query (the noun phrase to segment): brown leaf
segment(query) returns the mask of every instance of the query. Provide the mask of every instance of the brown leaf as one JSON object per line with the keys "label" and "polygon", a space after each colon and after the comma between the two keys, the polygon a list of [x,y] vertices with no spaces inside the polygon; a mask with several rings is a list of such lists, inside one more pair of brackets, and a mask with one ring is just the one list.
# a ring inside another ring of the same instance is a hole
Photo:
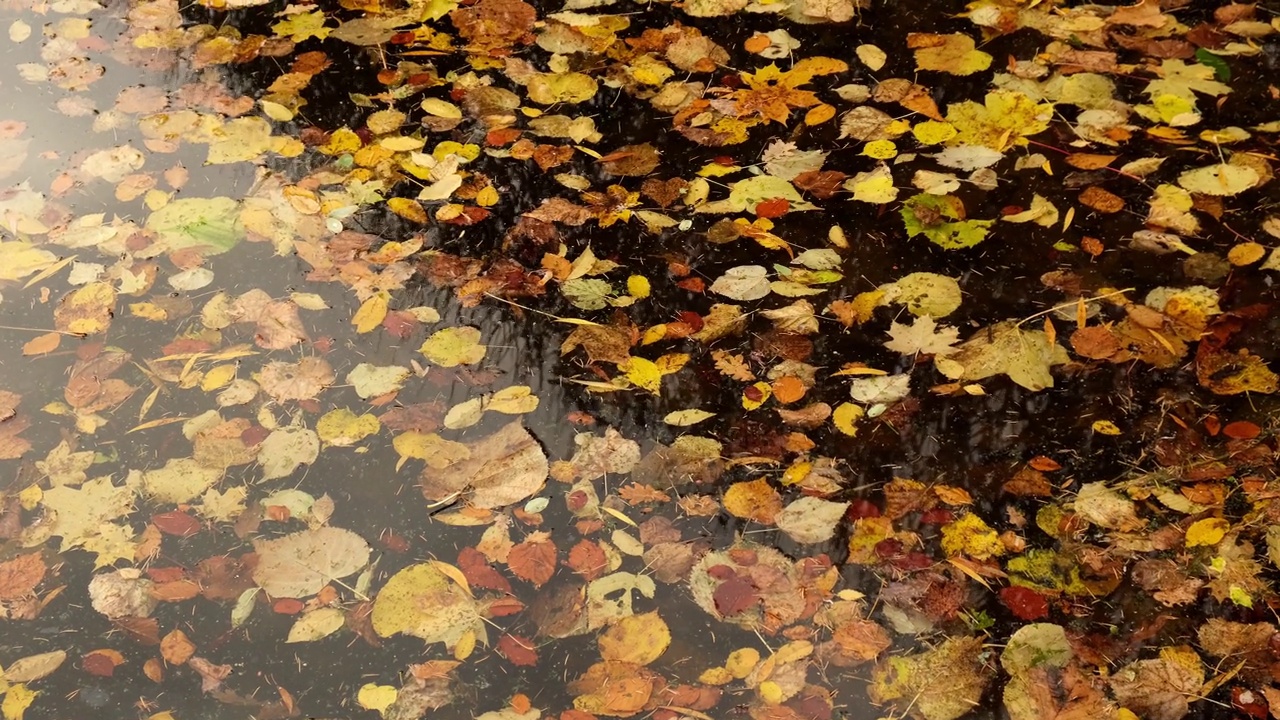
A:
{"label": "brown leaf", "polygon": [[438,467],[427,466],[422,473],[422,488],[424,496],[433,501],[469,491],[471,505],[484,509],[494,509],[521,501],[531,496],[543,487],[549,471],[548,460],[537,440],[522,424],[519,419],[506,425],[496,432],[469,445],[469,456],[464,459],[449,458]]}
{"label": "brown leaf", "polygon": [[1089,186],[1079,196],[1081,203],[1093,209],[1103,213],[1109,214],[1118,212],[1124,208],[1125,204],[1124,200],[1118,196],[1098,186]]}
{"label": "brown leaf", "polygon": [[517,576],[531,583],[536,587],[541,587],[554,575],[557,563],[557,549],[547,532],[536,532],[531,534],[521,543],[513,547],[508,555],[508,566]]}
{"label": "brown leaf", "polygon": [[101,649],[90,652],[83,657],[81,663],[83,669],[90,674],[101,677],[112,677],[116,666],[124,662],[123,656],[117,651],[110,649]]}
{"label": "brown leaf", "polygon": [[607,173],[617,176],[640,176],[647,175],[655,169],[659,162],[659,152],[651,143],[624,146],[602,157],[598,161]]}
{"label": "brown leaf", "polygon": [[43,580],[46,573],[46,564],[42,556],[38,552],[17,556],[0,564],[0,601],[6,601],[15,600],[33,593],[35,588]]}
{"label": "brown leaf", "polygon": [[186,663],[194,654],[196,647],[182,630],[175,629],[163,637],[160,644],[160,651],[165,661],[173,665],[180,665]]}

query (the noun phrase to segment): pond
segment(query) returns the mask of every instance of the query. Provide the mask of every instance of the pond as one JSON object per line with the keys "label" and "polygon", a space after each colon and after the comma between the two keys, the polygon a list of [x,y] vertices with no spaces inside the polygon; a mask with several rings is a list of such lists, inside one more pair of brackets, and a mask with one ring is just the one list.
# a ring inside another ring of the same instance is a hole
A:
{"label": "pond", "polygon": [[1053,0],[694,0],[640,3],[623,0],[0,0],[0,91],[0,640],[0,707],[6,720],[84,715],[159,720],[306,718],[917,720],[1280,716],[1279,482],[1277,477],[1280,191],[1274,177],[1280,116],[1280,5],[1154,0],[1118,7]]}

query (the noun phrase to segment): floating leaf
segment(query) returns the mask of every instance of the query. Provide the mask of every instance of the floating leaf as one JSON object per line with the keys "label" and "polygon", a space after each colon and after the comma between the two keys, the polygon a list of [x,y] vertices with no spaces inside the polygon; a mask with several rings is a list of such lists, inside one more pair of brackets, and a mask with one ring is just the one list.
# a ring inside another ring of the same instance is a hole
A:
{"label": "floating leaf", "polygon": [[254,581],[272,597],[301,598],[315,594],[326,584],[352,574],[367,564],[372,550],[364,539],[349,530],[333,527],[322,527],[314,529],[302,531],[276,539],[259,541],[255,546],[260,560],[253,573]]}
{"label": "floating leaf", "polygon": [[378,593],[374,601],[371,617],[372,627],[379,636],[386,637],[401,634],[417,637],[429,643],[440,642],[451,648],[466,634],[473,633],[480,638],[486,638],[484,623],[475,600],[461,587],[429,562],[404,568],[391,577]]}
{"label": "floating leaf", "polygon": [[321,607],[303,614],[291,627],[285,642],[290,643],[309,642],[321,639],[330,635],[342,628],[346,621],[345,613],[341,609],[330,607]]}
{"label": "floating leaf", "polygon": [[441,329],[432,334],[422,345],[419,350],[431,362],[442,367],[453,367],[478,363],[483,359],[488,347],[480,343],[481,334],[479,329],[468,326]]}

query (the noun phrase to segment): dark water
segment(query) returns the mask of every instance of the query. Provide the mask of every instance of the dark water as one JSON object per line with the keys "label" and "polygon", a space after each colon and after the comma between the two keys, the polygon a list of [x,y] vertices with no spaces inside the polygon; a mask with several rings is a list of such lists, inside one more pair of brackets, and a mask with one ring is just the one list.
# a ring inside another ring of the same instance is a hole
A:
{"label": "dark water", "polygon": [[[1199,386],[1189,362],[1164,370],[1141,364],[1079,364],[1055,371],[1056,387],[1033,393],[1001,377],[985,383],[982,397],[943,396],[923,391],[943,377],[882,347],[888,314],[881,309],[876,327],[847,329],[825,316],[808,362],[829,370],[854,360],[892,373],[914,371],[913,395],[901,411],[846,438],[827,424],[810,432],[814,456],[834,458],[845,488],[835,499],[883,504],[880,488],[895,477],[956,486],[973,494],[975,510],[998,530],[1011,529],[1009,507],[1033,517],[1040,503],[999,494],[1001,485],[1034,456],[1051,457],[1063,467],[1052,476],[1064,489],[1153,469],[1152,447],[1210,415],[1272,427],[1276,403],[1266,396],[1215,396]],[[58,572],[45,588],[65,587],[34,621],[0,620],[0,665],[41,651],[67,650],[67,664],[33,686],[41,692],[26,717],[148,717],[168,710],[176,720],[245,717],[374,717],[354,703],[364,683],[397,685],[408,664],[449,657],[441,647],[403,636],[372,644],[346,630],[311,643],[282,644],[295,618],[260,605],[242,630],[230,629],[231,603],[197,599],[160,605],[154,614],[162,633],[183,628],[207,659],[233,669],[225,685],[234,695],[205,695],[191,669],[173,666],[157,684],[142,669],[158,650],[89,607],[93,558],[80,550],[57,555],[53,542],[43,552]],[[567,326],[549,316],[608,318],[609,311],[581,313],[555,293],[517,300],[540,314],[495,301],[468,308],[423,273],[393,292],[393,307],[432,306],[442,315],[438,326],[481,327],[489,352],[477,374],[434,369],[401,390],[395,402],[456,404],[492,388],[528,384],[541,402],[523,421],[554,461],[572,456],[575,434],[613,427],[647,451],[688,432],[661,422],[670,411],[696,407],[720,412],[695,432],[724,442],[724,457],[784,457],[774,417],[740,411],[741,388],[717,376],[705,347],[691,346],[690,368],[664,380],[663,393],[594,394],[565,378],[593,379],[580,356],[560,357]],[[1144,226],[1140,212],[1078,214],[1073,231],[1101,238],[1109,250],[1098,258],[1055,250],[1058,229],[1008,225],[978,248],[953,253],[903,236],[896,211],[843,201],[778,219],[775,233],[802,247],[825,247],[827,226],[838,222],[850,236],[844,279],[814,304],[875,288],[913,271],[956,276],[966,298],[949,323],[969,333],[1003,319],[1027,317],[1070,299],[1040,280],[1048,271],[1073,271],[1089,289],[1135,287],[1137,299],[1156,286],[1191,284],[1180,260],[1125,247],[1119,240]],[[97,134],[87,129],[123,89],[139,85],[171,90],[207,77],[254,98],[285,70],[287,57],[196,70],[182,54],[143,71],[107,57],[131,4],[121,1],[91,12],[85,54],[106,67],[104,77],[77,94],[14,77],[8,68],[40,61],[41,32],[69,15],[35,12],[20,2],[3,5],[5,24],[18,17],[35,29],[31,40],[4,44],[3,120],[26,122],[31,156],[5,180],[43,190],[95,148],[140,142],[135,120]],[[423,507],[415,470],[399,469],[388,432],[349,448],[326,448],[306,470],[263,486],[253,465],[231,467],[220,487],[248,484],[252,495],[292,487],[335,500],[331,523],[375,542],[379,583],[397,570],[430,557],[453,563],[484,529],[444,526]],[[33,464],[65,438],[100,455],[89,477],[157,467],[190,452],[179,423],[129,433],[152,386],[136,365],[118,374],[140,388],[92,435],[40,407],[59,400],[75,353],[104,338],[66,338],[49,356],[23,357],[22,346],[38,333],[0,329],[0,388],[20,393],[33,449],[21,459],[0,461],[7,498],[41,478]],[[179,321],[153,324],[119,311],[105,341],[143,361],[198,323],[198,310],[215,291],[316,292],[333,310],[302,314],[312,339],[333,338],[330,359],[340,379],[355,362],[408,366],[430,327],[402,340],[384,332],[356,336],[349,323],[360,302],[342,284],[310,282],[305,260],[274,255],[268,243],[245,243],[206,262],[214,284],[171,299],[192,303]],[[651,278],[654,298],[628,312],[641,327],[709,310],[712,298],[681,289],[663,266],[679,257],[709,282],[730,267],[762,259],[746,239],[724,247],[700,240],[715,218],[695,216],[694,232],[649,233],[638,223],[572,229],[562,236],[573,257],[585,247]],[[550,715],[573,706],[566,684],[596,660],[595,635],[539,640],[539,664],[518,668],[483,647],[457,670],[456,700],[429,716],[466,718],[498,708],[519,691]],[[563,190],[532,164],[485,158],[470,167],[502,187],[502,200],[487,221],[468,228],[433,223],[423,229],[383,209],[360,211],[347,228],[398,241],[421,232],[427,249],[492,260],[504,254],[504,239],[521,215]],[[858,43],[874,43],[890,53],[880,77],[913,77],[912,57],[903,49],[908,32],[971,32],[958,3],[894,2],[869,8],[858,24],[787,26],[806,54],[847,59],[852,69],[827,85],[874,81],[851,53]],[[1050,620],[1084,632],[1107,626],[1120,639],[1148,630],[1161,614],[1178,615],[1113,659],[1116,668],[1150,648],[1188,641],[1205,615],[1255,622],[1270,618],[1262,602],[1251,612],[1206,600],[1183,615],[1157,605],[1138,588],[1124,585],[1104,601],[1057,609]],[[760,132],[731,151],[692,145],[626,93],[604,88],[574,112],[594,117],[605,148],[650,141],[663,151],[663,177],[688,177],[718,155],[757,158],[770,136]],[[758,635],[715,620],[694,604],[685,585],[659,585],[655,600],[638,602],[638,609],[659,608],[675,639],[654,669],[687,682],[738,647],[764,647]],[[296,121],[277,126],[276,134],[361,125],[368,114],[348,94],[378,92],[379,57],[337,41],[307,40],[296,51],[323,50],[333,63],[302,93],[308,103]],[[841,587],[876,597],[891,578],[847,560],[849,523],[827,544],[798,545],[779,532],[723,514],[678,519],[684,538],[724,548],[742,534],[797,558],[826,554],[840,569]],[[192,176],[176,197],[245,196],[256,182],[253,165],[203,166],[204,148],[186,142],[175,153],[148,158],[147,171],[182,163]],[[1069,196],[1056,179],[1070,171],[1058,153],[1045,149],[1056,175],[1012,173],[1012,156],[1001,163],[998,191],[962,194],[971,217],[990,218],[1037,192],[1057,201]],[[51,304],[71,289],[63,271],[27,290],[20,282],[1,285],[0,325],[48,330]],[[778,24],[769,18],[696,19],[659,5],[635,6],[630,33],[684,21],[730,48]],[[193,569],[209,557],[241,554],[250,547],[229,523],[215,523],[188,539],[166,537],[153,567]],[[881,717],[863,690],[871,669],[814,668],[809,679],[836,692],[836,712],[854,720]],[[77,186],[59,201],[73,217],[99,212],[142,221],[148,212],[140,200],[117,200],[109,182]],[[1224,279],[1224,308],[1276,302],[1273,276],[1254,269]],[[273,7],[225,14],[184,5],[183,22],[269,34]],[[1279,47],[1272,39],[1258,58],[1232,64],[1237,97],[1256,97],[1273,81]],[[211,408],[210,393],[168,387],[145,419],[194,416]],[[1236,199],[1230,225],[1249,234],[1280,202],[1272,185]],[[552,500],[541,525],[565,551],[578,538],[562,498],[567,487],[551,481],[541,495]],[[966,612],[990,616],[993,648],[1021,623],[990,592],[970,592]],[[1202,127],[1261,123],[1275,115],[1260,104],[1234,100],[1206,111]],[[853,174],[874,166],[829,125],[813,137],[832,153],[827,166]],[[781,354],[767,322],[752,320],[751,331],[715,346],[770,360]],[[1272,313],[1240,335],[1251,352],[1275,361],[1280,320]],[[983,96],[987,75],[949,79],[931,88],[939,105]],[[708,486],[677,488],[714,495],[734,482],[782,474],[784,462],[733,468]],[[983,45],[996,59],[1034,53],[1043,39],[1023,30]],[[307,151],[294,160],[267,156],[266,167],[293,182],[327,160]],[[303,409],[309,425],[331,407],[361,408],[364,402],[340,383],[322,394],[321,411]],[[516,590],[522,602],[574,592],[576,579],[563,567],[544,588]],[[125,656],[109,678],[86,671],[82,657],[107,647]],[[745,715],[753,694],[730,686],[712,717]],[[1208,222],[1196,249],[1224,254],[1238,238]],[[505,632],[538,637],[530,612],[494,620]],[[1140,208],[1151,188],[1112,180],[1106,187]],[[1225,687],[1195,707],[1201,717],[1227,717]],[[98,111],[71,118],[56,103],[69,96],[91,99]],[[836,405],[848,398],[844,385],[817,386],[807,398]],[[970,717],[1002,716],[998,682]],[[456,439],[481,438],[508,420],[491,414]],[[568,167],[600,184],[607,176],[580,155]],[[904,523],[932,543],[939,528],[909,517]],[[1034,139],[1059,148],[1071,140],[1056,127]],[[1100,436],[1091,426],[1103,418],[1121,425],[1121,436]],[[1140,140],[1125,157],[1168,152],[1163,146]],[[461,55],[436,58],[440,73],[465,67]],[[165,509],[139,502],[134,528]],[[576,427],[565,420],[574,411],[595,416],[594,428]],[[1179,19],[1190,24],[1213,11],[1194,4]],[[1034,547],[1054,544],[1032,524],[1026,532]],[[228,329],[228,342],[253,342],[250,329]],[[630,515],[680,516],[670,504]],[[922,647],[916,638],[897,636],[895,650]],[[535,267],[540,255],[526,248],[515,259]],[[78,260],[111,264],[89,247]],[[4,558],[21,551],[10,536]],[[540,16],[559,9],[537,3]],[[947,629],[965,632],[962,618]]]}

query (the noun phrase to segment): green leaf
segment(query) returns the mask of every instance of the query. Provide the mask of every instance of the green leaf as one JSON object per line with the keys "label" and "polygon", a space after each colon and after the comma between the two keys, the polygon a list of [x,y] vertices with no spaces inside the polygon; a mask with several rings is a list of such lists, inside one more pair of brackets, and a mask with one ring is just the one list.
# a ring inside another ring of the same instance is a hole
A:
{"label": "green leaf", "polygon": [[951,196],[939,196],[922,193],[906,200],[900,212],[909,236],[923,235],[944,249],[952,250],[973,247],[986,239],[988,228],[995,222],[990,220],[963,220],[963,206],[958,199]]}
{"label": "green leaf", "polygon": [[166,253],[189,249],[195,250],[206,256],[220,254],[228,251],[244,238],[244,230],[240,221],[240,203],[228,197],[188,198],[175,200],[150,215],[145,224],[146,228],[156,233]]}
{"label": "green leaf", "polygon": [[1229,66],[1223,58],[1205,49],[1201,48],[1196,50],[1195,57],[1198,62],[1213,68],[1216,79],[1222,82],[1228,82],[1231,78],[1231,71]]}

